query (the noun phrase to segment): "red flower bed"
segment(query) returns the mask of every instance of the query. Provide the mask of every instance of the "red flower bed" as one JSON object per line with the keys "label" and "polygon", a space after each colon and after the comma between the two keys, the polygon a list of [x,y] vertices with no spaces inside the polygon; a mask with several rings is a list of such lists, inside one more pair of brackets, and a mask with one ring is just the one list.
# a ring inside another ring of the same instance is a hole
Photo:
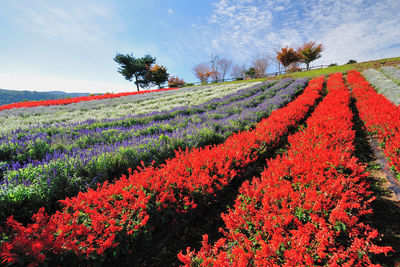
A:
{"label": "red flower bed", "polygon": [[178,257],[187,266],[276,266],[280,265],[297,266],[331,265],[336,266],[342,265],[349,266],[371,264],[367,254],[389,252],[391,247],[378,247],[371,241],[378,236],[378,232],[360,221],[360,217],[371,212],[367,205],[371,200],[367,185],[363,181],[366,175],[363,167],[352,154],[354,150],[354,132],[352,128],[352,113],[348,106],[351,95],[343,83],[341,73],[330,76],[327,83],[328,94],[307,121],[307,129],[289,137],[290,148],[287,153],[267,162],[268,168],[257,178],[243,184],[234,206],[227,214],[221,214],[226,226],[222,231],[225,236],[213,245],[209,244],[205,234],[202,248],[197,252],[187,249],[187,254],[180,253]]}
{"label": "red flower bed", "polygon": [[159,216],[155,220],[159,219],[170,210],[183,213],[195,208],[199,202],[212,196],[231,181],[246,165],[256,160],[259,153],[273,148],[288,131],[297,126],[320,96],[323,83],[323,77],[312,79],[304,93],[284,108],[272,112],[268,118],[261,121],[254,130],[234,134],[221,145],[176,152],[176,157],[169,160],[158,168],[148,167],[130,173],[129,177],[122,176],[114,185],[106,183],[96,189],[62,201],[64,208],[49,218],[41,211],[33,218],[34,223],[24,227],[11,218],[7,222],[8,228],[4,232],[6,237],[1,244],[0,251],[3,262],[14,262],[18,259],[25,263],[43,262],[45,257],[57,257],[56,254],[72,253],[86,256],[101,255],[108,249],[115,248],[119,243],[134,239],[139,235],[151,230],[147,222],[151,216]]}
{"label": "red flower bed", "polygon": [[385,155],[387,156],[392,167],[397,172],[399,179],[400,177],[400,109],[383,95],[377,93],[373,87],[364,79],[358,71],[349,71],[347,79],[349,84],[352,88],[354,96],[357,100],[356,106],[359,111],[359,115],[370,132],[376,135],[383,148]]}
{"label": "red flower bed", "polygon": [[27,108],[41,106],[63,105],[85,101],[99,100],[103,99],[114,98],[133,95],[142,94],[153,92],[165,91],[174,90],[180,88],[163,88],[165,89],[149,90],[142,91],[136,92],[128,92],[112,94],[112,93],[108,94],[88,96],[78,97],[66,99],[51,100],[37,101],[31,101],[14,103],[0,106],[0,110],[6,110],[16,108]]}

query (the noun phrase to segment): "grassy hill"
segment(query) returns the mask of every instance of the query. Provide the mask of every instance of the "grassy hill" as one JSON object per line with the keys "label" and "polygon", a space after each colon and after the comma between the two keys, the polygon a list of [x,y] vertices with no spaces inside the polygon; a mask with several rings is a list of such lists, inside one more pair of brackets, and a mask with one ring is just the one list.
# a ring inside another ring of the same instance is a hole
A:
{"label": "grassy hill", "polygon": [[31,101],[46,100],[59,99],[75,97],[89,95],[82,93],[67,93],[59,91],[44,92],[28,91],[26,90],[22,91],[12,90],[0,89],[0,105],[10,104],[13,103],[25,101]]}
{"label": "grassy hill", "polygon": [[268,77],[269,78],[263,78],[247,80],[241,80],[237,81],[225,82],[223,83],[240,83],[247,82],[262,81],[274,79],[287,78],[292,78],[313,77],[323,75],[327,75],[331,73],[340,72],[346,72],[350,70],[356,70],[361,72],[362,71],[369,68],[378,68],[382,66],[396,66],[400,64],[400,57],[395,57],[391,58],[388,58],[357,63],[340,65],[306,71],[297,72]]}

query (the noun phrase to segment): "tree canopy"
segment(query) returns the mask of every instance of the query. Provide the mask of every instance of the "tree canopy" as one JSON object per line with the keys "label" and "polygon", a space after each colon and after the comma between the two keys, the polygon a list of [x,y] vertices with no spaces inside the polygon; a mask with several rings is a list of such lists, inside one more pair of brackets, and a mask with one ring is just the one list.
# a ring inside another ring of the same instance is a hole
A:
{"label": "tree canopy", "polygon": [[154,58],[150,55],[146,55],[141,58],[136,58],[131,54],[126,54],[126,55],[118,53],[114,59],[120,66],[117,71],[122,74],[127,80],[132,81],[133,77],[135,79],[135,83],[137,87],[137,91],[139,91],[139,85],[144,87],[148,86],[150,82],[146,76],[149,72],[151,68],[152,64],[154,64],[157,58]]}
{"label": "tree canopy", "polygon": [[171,87],[181,87],[185,85],[187,83],[184,80],[179,78],[175,76],[173,76],[169,78],[168,82],[168,86]]}
{"label": "tree canopy", "polygon": [[289,65],[297,63],[302,60],[302,56],[294,49],[287,46],[282,48],[281,47],[280,51],[277,51],[277,60],[284,66],[285,70],[286,70]]}
{"label": "tree canopy", "polygon": [[157,85],[160,89],[164,83],[168,80],[169,74],[168,75],[167,70],[165,66],[155,64],[153,67],[151,67],[145,78],[151,83]]}
{"label": "tree canopy", "polygon": [[202,83],[207,83],[210,76],[212,76],[214,72],[211,69],[208,65],[207,63],[202,63],[198,64],[193,67],[193,71],[195,75],[201,82]]}
{"label": "tree canopy", "polygon": [[311,41],[307,43],[305,43],[298,48],[298,53],[302,56],[302,60],[300,60],[306,64],[307,71],[309,68],[310,62],[311,62],[321,57],[321,52],[323,51],[323,47],[322,44],[320,44],[316,45],[316,41]]}

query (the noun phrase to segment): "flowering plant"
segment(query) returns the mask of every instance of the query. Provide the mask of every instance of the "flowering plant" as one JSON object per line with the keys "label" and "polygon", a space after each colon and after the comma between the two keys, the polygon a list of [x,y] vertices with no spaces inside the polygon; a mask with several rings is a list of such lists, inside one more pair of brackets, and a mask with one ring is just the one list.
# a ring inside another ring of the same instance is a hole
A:
{"label": "flowering plant", "polygon": [[[103,255],[152,230],[150,221],[160,219],[169,210],[185,213],[196,208],[200,201],[217,193],[229,183],[248,164],[255,161],[260,153],[276,146],[284,135],[297,126],[320,96],[324,77],[319,77],[312,80],[302,94],[284,108],[272,112],[270,116],[259,123],[254,130],[241,132],[230,136],[223,144],[177,151],[175,156],[158,167],[144,167],[132,172],[112,184],[106,182],[95,190],[91,189],[72,198],[67,198],[61,202],[64,208],[48,218],[42,210],[33,217],[34,223],[26,226],[21,225],[11,218],[1,240],[0,253],[3,263],[14,263],[19,259],[25,259],[24,263],[40,263],[46,259],[59,258],[63,255],[72,254],[76,255],[82,260]],[[30,249],[34,242],[39,242],[41,246],[34,250]],[[43,227],[39,227],[36,218],[46,218],[40,221]]]}
{"label": "flowering plant", "polygon": [[354,150],[353,144],[355,136],[352,126],[353,114],[349,108],[350,94],[343,82],[342,74],[332,74],[327,83],[328,94],[318,106],[307,122],[307,128],[289,137],[289,149],[286,154],[267,161],[267,167],[259,178],[255,177],[251,182],[244,183],[232,209],[222,216],[226,226],[222,231],[225,237],[219,240],[213,245],[208,243],[208,237],[204,235],[201,249],[197,252],[187,248],[186,254],[181,253],[177,256],[187,266],[276,266],[280,265],[299,266],[330,265],[334,266],[343,265],[350,266],[371,264],[368,253],[386,253],[393,250],[389,247],[379,247],[372,242],[378,236],[378,232],[359,220],[363,215],[371,213],[368,203],[372,201],[371,194],[364,180],[367,174],[362,166],[352,154]]}
{"label": "flowering plant", "polygon": [[14,103],[0,106],[0,111],[9,109],[18,108],[25,108],[41,106],[63,105],[85,101],[99,100],[102,99],[115,98],[119,97],[132,95],[145,94],[150,92],[163,91],[174,90],[179,88],[166,88],[162,89],[152,90],[147,90],[136,92],[131,92],[117,93],[115,94],[111,93],[100,95],[95,95],[78,97],[65,99],[48,100],[40,101],[30,101]]}

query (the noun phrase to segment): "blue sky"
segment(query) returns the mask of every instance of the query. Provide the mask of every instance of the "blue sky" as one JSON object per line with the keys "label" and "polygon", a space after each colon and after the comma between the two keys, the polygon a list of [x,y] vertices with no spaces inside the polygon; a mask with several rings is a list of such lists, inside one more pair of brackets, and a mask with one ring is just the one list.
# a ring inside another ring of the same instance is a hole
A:
{"label": "blue sky", "polygon": [[52,1],[48,0],[0,0],[0,88],[8,89],[47,90],[61,90],[71,92],[117,92],[134,90],[134,84],[127,81],[117,72],[118,65],[112,60],[116,53],[132,53],[138,57],[149,54],[157,58],[157,63],[166,66],[169,72],[191,82],[196,81],[191,69],[195,64],[207,61],[212,53],[232,59],[236,63],[249,65],[253,57],[262,54],[274,55],[275,48],[286,45],[296,46],[305,41],[315,40],[326,47],[320,59],[312,64],[346,63],[350,59],[361,61],[396,56],[400,56],[400,0],[377,1],[365,0],[273,0],[137,0],[133,1],[81,0]]}

